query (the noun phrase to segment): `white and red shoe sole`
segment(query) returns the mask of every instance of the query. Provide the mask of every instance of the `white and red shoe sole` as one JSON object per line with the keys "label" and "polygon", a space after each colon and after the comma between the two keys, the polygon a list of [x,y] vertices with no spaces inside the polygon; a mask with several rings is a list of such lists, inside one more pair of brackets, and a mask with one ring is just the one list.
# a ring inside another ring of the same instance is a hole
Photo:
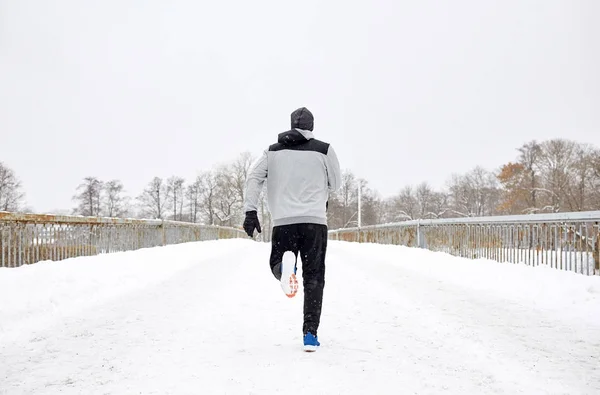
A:
{"label": "white and red shoe sole", "polygon": [[296,258],[293,252],[289,251],[284,253],[282,261],[282,267],[281,286],[284,292],[287,297],[291,298],[295,296],[298,290],[298,283],[297,278],[295,274]]}

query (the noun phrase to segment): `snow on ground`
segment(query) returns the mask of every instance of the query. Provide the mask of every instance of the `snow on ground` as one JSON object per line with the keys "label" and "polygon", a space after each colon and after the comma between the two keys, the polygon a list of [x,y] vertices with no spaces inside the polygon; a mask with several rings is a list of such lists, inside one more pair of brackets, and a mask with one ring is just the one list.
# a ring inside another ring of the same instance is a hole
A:
{"label": "snow on ground", "polygon": [[315,353],[301,352],[302,294],[291,300],[285,297],[268,269],[269,245],[243,240],[228,240],[165,247],[0,270],[0,394],[307,394],[600,394],[600,277],[588,277],[546,268],[456,258],[444,254],[401,247],[331,242],[328,258],[322,324],[318,334],[323,347]]}
{"label": "snow on ground", "polygon": [[[198,263],[198,245],[185,244],[151,249],[144,249],[133,252],[120,252],[107,255],[64,260],[58,262],[46,261],[16,269],[0,268],[0,339],[8,340],[29,335],[28,331],[33,328],[46,325],[50,322],[89,308],[126,293],[147,288],[158,282],[164,281],[178,272]],[[214,241],[204,243],[200,252],[202,260],[210,260],[222,254],[223,244]]]}

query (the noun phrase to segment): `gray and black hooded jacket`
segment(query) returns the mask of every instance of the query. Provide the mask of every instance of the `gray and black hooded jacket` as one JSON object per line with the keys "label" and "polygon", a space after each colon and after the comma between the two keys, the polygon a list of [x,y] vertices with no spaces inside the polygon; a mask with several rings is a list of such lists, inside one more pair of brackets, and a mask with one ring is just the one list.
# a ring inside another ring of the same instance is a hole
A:
{"label": "gray and black hooded jacket", "polygon": [[305,107],[292,112],[291,119],[292,129],[278,135],[278,142],[270,147],[252,167],[247,181],[244,211],[257,211],[261,192],[265,181],[267,182],[268,204],[274,226],[302,223],[310,223],[327,225],[326,205],[330,192],[334,192],[340,187],[341,181],[340,167],[334,148],[327,143],[314,139],[313,132],[313,116]]}

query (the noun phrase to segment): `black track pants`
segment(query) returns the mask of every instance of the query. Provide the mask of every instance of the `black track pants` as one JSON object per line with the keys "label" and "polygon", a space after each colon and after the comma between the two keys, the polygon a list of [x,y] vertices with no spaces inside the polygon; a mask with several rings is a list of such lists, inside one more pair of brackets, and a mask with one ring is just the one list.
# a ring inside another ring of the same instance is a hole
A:
{"label": "black track pants", "polygon": [[281,265],[283,254],[287,251],[292,251],[298,259],[298,252],[301,256],[304,293],[304,318],[303,329],[304,335],[309,331],[316,336],[320,321],[325,280],[325,260],[327,245],[327,226],[316,224],[294,224],[274,227],[272,237],[272,250],[270,260],[271,271],[278,281],[281,277]]}

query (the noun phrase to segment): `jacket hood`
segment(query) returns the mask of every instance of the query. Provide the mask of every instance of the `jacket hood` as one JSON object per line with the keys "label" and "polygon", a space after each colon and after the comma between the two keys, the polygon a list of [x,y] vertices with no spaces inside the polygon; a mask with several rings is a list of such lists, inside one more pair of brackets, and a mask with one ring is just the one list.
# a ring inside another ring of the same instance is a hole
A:
{"label": "jacket hood", "polygon": [[314,138],[312,131],[297,129],[292,130],[288,131],[279,134],[278,138],[278,142],[282,144],[287,146],[291,146],[305,143],[309,140]]}
{"label": "jacket hood", "polygon": [[305,107],[301,107],[293,112],[291,115],[291,129],[300,129],[304,130],[313,131],[314,127],[314,118],[312,113]]}

